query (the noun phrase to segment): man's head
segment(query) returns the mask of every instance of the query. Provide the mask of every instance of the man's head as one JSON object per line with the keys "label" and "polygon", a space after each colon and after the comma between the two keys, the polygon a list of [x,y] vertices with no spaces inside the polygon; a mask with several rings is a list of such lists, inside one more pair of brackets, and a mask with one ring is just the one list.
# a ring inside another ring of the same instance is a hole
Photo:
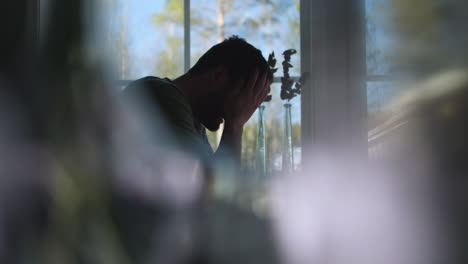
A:
{"label": "man's head", "polygon": [[224,117],[224,102],[226,97],[237,82],[249,79],[256,69],[261,73],[267,72],[269,81],[271,81],[272,77],[267,62],[260,51],[243,39],[233,36],[209,49],[188,72],[188,75],[201,77],[203,84],[194,88],[194,93],[198,93],[195,100],[191,102],[194,113],[204,126],[213,131],[218,129]]}

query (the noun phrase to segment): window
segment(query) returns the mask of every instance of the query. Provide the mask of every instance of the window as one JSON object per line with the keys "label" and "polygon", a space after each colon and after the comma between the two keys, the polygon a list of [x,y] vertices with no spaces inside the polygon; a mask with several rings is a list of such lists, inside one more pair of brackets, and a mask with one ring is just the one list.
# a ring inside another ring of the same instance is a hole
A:
{"label": "window", "polygon": [[[109,64],[113,66],[113,71],[117,74],[116,79],[126,82],[149,75],[165,76],[171,78],[178,76],[184,72],[184,31],[183,0],[157,1],[110,0],[102,1],[103,25],[103,34],[105,34],[108,45],[109,58],[113,58]],[[164,23],[163,27],[158,25]]]}
{"label": "window", "polygon": [[387,119],[394,109],[390,109],[388,105],[400,92],[400,85],[395,78],[396,73],[395,64],[393,38],[390,32],[390,17],[387,0],[366,0],[366,41],[367,89],[368,129],[370,130],[376,127]]}
{"label": "window", "polygon": [[[301,73],[299,23],[299,0],[247,1],[223,0],[164,0],[157,1],[107,0],[106,17],[107,32],[113,58],[112,65],[116,65],[115,70],[118,74],[117,78],[124,84],[130,80],[150,75],[173,78],[187,71],[207,49],[231,35],[237,35],[243,38],[262,51],[265,58],[274,50],[277,60],[277,67],[280,68],[275,75],[275,81],[272,87],[273,101],[266,103],[267,156],[269,168],[274,171],[281,169],[281,146],[283,131],[283,102],[279,99],[282,55],[283,50],[293,48],[299,52],[292,57],[291,77],[297,78]],[[244,128],[243,147],[243,164],[248,169],[252,169],[255,152],[255,141],[257,112]],[[300,96],[291,100],[292,106],[293,138],[296,164],[300,162]],[[210,142],[215,146],[216,134],[209,134]]]}

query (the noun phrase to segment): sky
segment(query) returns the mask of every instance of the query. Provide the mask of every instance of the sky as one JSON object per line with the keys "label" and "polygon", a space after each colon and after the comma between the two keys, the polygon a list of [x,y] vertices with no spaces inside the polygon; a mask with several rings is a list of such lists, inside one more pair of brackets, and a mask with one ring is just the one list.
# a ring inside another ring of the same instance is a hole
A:
{"label": "sky", "polygon": [[151,21],[151,16],[156,13],[160,12],[164,6],[165,0],[147,0],[129,1],[127,0],[128,6],[128,26],[130,52],[133,57],[137,59],[143,59],[144,63],[134,63],[133,68],[135,66],[134,77],[142,77],[151,74],[153,70],[143,58],[156,54],[161,50],[162,46],[157,44],[159,38],[157,28]]}

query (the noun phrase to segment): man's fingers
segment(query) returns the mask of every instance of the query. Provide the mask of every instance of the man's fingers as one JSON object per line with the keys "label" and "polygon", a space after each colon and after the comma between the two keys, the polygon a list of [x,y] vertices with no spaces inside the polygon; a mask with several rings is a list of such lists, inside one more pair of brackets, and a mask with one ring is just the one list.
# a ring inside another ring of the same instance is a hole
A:
{"label": "man's fingers", "polygon": [[259,79],[259,81],[256,87],[255,88],[254,95],[257,100],[263,99],[263,94],[268,91],[269,87],[267,78],[268,74],[267,72],[266,72],[262,74],[262,75]]}
{"label": "man's fingers", "polygon": [[259,78],[259,71],[257,68],[247,82],[244,89],[249,92],[252,92],[256,86],[257,83]]}
{"label": "man's fingers", "polygon": [[267,85],[268,82],[264,83],[261,84],[264,86],[258,87],[257,88],[256,94],[257,93],[255,97],[256,101],[261,103],[262,102],[264,101],[270,91],[270,89],[269,85]]}
{"label": "man's fingers", "polygon": [[235,85],[233,91],[232,89],[232,93],[238,94],[243,90],[246,85],[247,81],[246,81],[242,79],[241,79],[237,81]]}
{"label": "man's fingers", "polygon": [[267,89],[265,89],[260,98],[261,102],[263,102],[266,98],[270,92],[270,90],[269,85]]}

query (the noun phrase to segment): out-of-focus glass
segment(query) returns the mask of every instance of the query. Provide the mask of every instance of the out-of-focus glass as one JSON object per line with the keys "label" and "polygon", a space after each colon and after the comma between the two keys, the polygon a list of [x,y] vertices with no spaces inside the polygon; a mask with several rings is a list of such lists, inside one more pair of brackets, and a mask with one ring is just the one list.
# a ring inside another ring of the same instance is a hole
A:
{"label": "out-of-focus glass", "polygon": [[109,62],[116,74],[115,78],[122,80],[135,79],[150,75],[173,78],[183,73],[183,42],[183,24],[183,0],[157,1],[107,0],[103,0],[99,2],[100,9],[101,33],[106,39]]}
{"label": "out-of-focus glass", "polygon": [[264,118],[265,106],[261,105],[258,109],[257,133],[256,142],[256,152],[255,156],[256,162],[256,171],[258,176],[264,178],[267,174],[266,151],[267,151],[266,147],[265,128],[265,122]]}
{"label": "out-of-focus glass", "polygon": [[368,130],[375,128],[391,116],[398,109],[391,109],[391,102],[400,94],[402,90],[401,85],[396,82],[388,81],[367,81],[367,90],[368,112]]}
{"label": "out-of-focus glass", "polygon": [[441,72],[455,68],[466,67],[466,62],[468,39],[465,27],[468,21],[466,13],[468,2],[460,0],[449,0],[445,1],[435,0],[415,0],[411,1],[391,0],[366,0],[368,67],[368,74],[402,74],[415,82],[426,79]]}
{"label": "out-of-focus glass", "polygon": [[394,50],[393,51],[394,40],[392,35],[389,31],[390,23],[389,19],[390,15],[389,10],[385,5],[390,0],[365,0],[366,22],[366,50],[367,72],[368,75],[383,75],[390,74],[395,70],[392,65]]}
{"label": "out-of-focus glass", "polygon": [[283,142],[282,161],[283,159],[282,169],[284,174],[290,176],[293,174],[294,168],[294,157],[292,141],[292,134],[291,111],[291,103],[284,103],[284,127]]}
{"label": "out-of-focus glass", "polygon": [[[265,127],[266,149],[267,149],[266,158],[267,167],[269,175],[273,175],[281,174],[282,170],[282,146],[284,131],[284,106],[285,101],[282,101],[279,96],[281,83],[273,83],[271,86],[271,94],[274,96],[270,102],[264,103],[265,107],[264,117]],[[258,117],[258,110],[246,124],[244,128],[242,147],[242,166],[247,170],[255,170],[255,156],[256,137]],[[301,136],[300,132],[301,128],[300,122],[301,118],[301,110],[300,97],[295,97],[290,101],[291,107],[292,137],[292,141],[294,160],[294,168],[298,171],[301,167]]]}

